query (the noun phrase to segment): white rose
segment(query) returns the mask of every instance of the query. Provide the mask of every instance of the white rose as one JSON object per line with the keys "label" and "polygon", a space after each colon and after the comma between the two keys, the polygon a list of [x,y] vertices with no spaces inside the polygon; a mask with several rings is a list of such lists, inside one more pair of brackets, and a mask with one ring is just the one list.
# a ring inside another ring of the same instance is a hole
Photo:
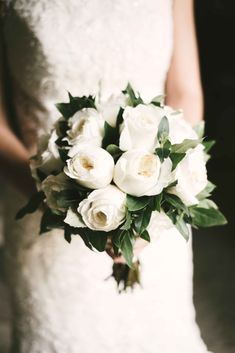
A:
{"label": "white rose", "polygon": [[104,121],[101,116],[96,109],[90,108],[84,108],[73,115],[69,120],[69,125],[70,129],[67,131],[68,139],[69,143],[73,145],[80,143],[88,142],[93,145],[97,146],[101,146],[104,133]]}
{"label": "white rose", "polygon": [[177,144],[182,143],[184,139],[198,139],[198,135],[197,134],[190,124],[184,119],[183,112],[181,111],[176,112],[171,109],[170,107],[166,106],[164,108],[169,124],[169,139],[172,144]]}
{"label": "white rose", "polygon": [[205,188],[208,182],[207,177],[207,172],[206,168],[205,155],[203,151],[204,147],[200,143],[196,148],[188,150],[188,151],[185,157],[178,165],[174,173],[175,174],[175,178],[178,182],[176,186],[171,189],[170,192],[180,197],[184,203],[188,206],[193,205],[198,203],[196,196],[199,193]]}
{"label": "white rose", "polygon": [[63,174],[65,173],[61,173],[55,176],[53,175],[49,175],[42,183],[42,191],[45,193],[48,206],[56,213],[60,213],[65,211],[65,209],[60,207],[57,202],[55,195],[56,192],[59,192],[67,188],[68,188],[68,178]]}
{"label": "white rose", "polygon": [[159,194],[171,181],[172,177],[171,173],[172,163],[170,159],[165,159],[163,163],[161,163],[159,157],[144,150],[137,149],[125,152],[119,159],[115,167],[114,174],[114,181],[117,186],[122,190],[127,193],[134,196],[141,196],[146,195],[150,196]]}
{"label": "white rose", "polygon": [[71,178],[77,180],[78,183],[83,186],[92,189],[97,189],[102,188],[108,185],[111,181],[113,177],[114,167],[114,162],[112,156],[105,150],[99,147],[83,144],[72,147],[68,155],[71,158],[67,160],[67,165],[64,169],[65,174]]}
{"label": "white rose", "polygon": [[79,204],[78,211],[81,215],[83,220],[87,227],[93,230],[99,230],[107,232],[115,229],[124,221],[126,209],[125,208],[126,199],[126,195],[116,187],[112,185],[110,185],[105,188],[93,191],[89,194],[88,198],[84,200]]}
{"label": "white rose", "polygon": [[151,105],[145,105],[141,104],[136,107],[128,107],[124,110],[123,117],[124,121],[121,127],[121,131],[119,145],[121,150],[126,151],[136,148],[143,148],[148,150],[148,151],[152,152],[157,143],[156,139],[158,130],[158,126],[161,120],[164,115],[164,109]]}
{"label": "white rose", "polygon": [[108,122],[108,124],[114,127],[116,126],[117,116],[121,107],[124,108],[127,104],[127,97],[123,94],[121,94],[117,96],[113,95],[109,97],[109,99],[104,102],[98,103],[98,110],[101,114],[104,120]]}
{"label": "white rose", "polygon": [[53,130],[51,134],[43,135],[39,138],[37,155],[36,156],[31,158],[30,163],[32,174],[35,178],[36,179],[38,179],[36,170],[38,169],[47,175],[54,171],[58,171],[62,168],[63,164],[63,162],[61,161],[57,146],[55,142],[58,138],[58,136],[55,130]]}
{"label": "white rose", "polygon": [[160,237],[162,233],[172,228],[174,228],[174,226],[171,220],[166,214],[164,211],[159,212],[157,211],[153,211],[151,215],[151,217],[147,230],[150,236],[151,240],[156,240]]}

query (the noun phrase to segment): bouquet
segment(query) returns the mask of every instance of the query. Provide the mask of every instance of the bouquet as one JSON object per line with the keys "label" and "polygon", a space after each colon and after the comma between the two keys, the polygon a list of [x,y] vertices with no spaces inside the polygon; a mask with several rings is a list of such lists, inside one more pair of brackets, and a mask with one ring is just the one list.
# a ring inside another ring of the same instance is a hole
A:
{"label": "bouquet", "polygon": [[40,230],[40,235],[56,228],[63,229],[65,241],[71,242],[72,235],[79,235],[89,249],[102,252],[110,248],[115,256],[124,256],[126,264],[114,263],[112,276],[116,279],[119,288],[125,289],[139,281],[139,261],[133,257],[133,246],[139,237],[149,242],[165,227],[176,227],[185,239],[189,239],[190,225],[196,228],[226,224],[226,219],[210,197],[215,186],[207,179],[206,163],[209,158],[208,153],[214,142],[203,139],[203,127],[199,126],[195,131],[184,119],[182,111],[175,111],[164,104],[164,96],[158,96],[146,103],[130,84],[119,96],[111,96],[105,103],[92,96],[74,97],[69,93],[69,102],[55,104],[62,116],[55,122],[52,131],[41,137],[38,144],[38,152],[31,160],[32,174],[36,181],[38,191],[17,214],[17,220],[39,208],[43,209]]}

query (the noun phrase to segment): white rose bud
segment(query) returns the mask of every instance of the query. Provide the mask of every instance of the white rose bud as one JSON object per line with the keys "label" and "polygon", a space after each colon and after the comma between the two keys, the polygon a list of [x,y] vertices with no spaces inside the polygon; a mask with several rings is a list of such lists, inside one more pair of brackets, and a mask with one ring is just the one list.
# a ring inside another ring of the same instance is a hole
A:
{"label": "white rose bud", "polygon": [[137,149],[125,152],[119,159],[115,167],[114,176],[114,182],[120,189],[129,194],[137,197],[145,195],[149,196],[158,194],[171,182],[172,178],[171,172],[172,164],[171,160],[169,158],[165,160],[161,164],[159,157],[146,151]]}
{"label": "white rose bud", "polygon": [[96,109],[90,108],[84,108],[73,115],[69,120],[69,125],[70,129],[67,132],[68,137],[68,141],[73,145],[80,143],[88,142],[93,145],[97,146],[101,146],[104,133],[104,121],[101,116]]}
{"label": "white rose bud", "polygon": [[127,97],[123,94],[121,94],[117,96],[113,95],[108,98],[105,102],[98,103],[98,109],[100,112],[104,120],[107,121],[110,126],[114,127],[116,126],[117,116],[121,107],[124,108],[127,104]]}
{"label": "white rose bud", "polygon": [[116,187],[112,185],[110,185],[105,188],[93,191],[89,194],[88,198],[84,200],[79,204],[78,211],[81,215],[83,220],[87,227],[93,230],[98,230],[107,232],[115,229],[124,221],[126,209],[125,208],[126,199],[126,195]]}
{"label": "white rose bud", "polygon": [[58,171],[62,168],[63,164],[63,162],[61,161],[57,146],[55,142],[58,138],[58,136],[55,130],[53,130],[51,134],[43,135],[39,138],[38,147],[38,151],[36,156],[31,158],[30,162],[31,172],[35,179],[38,179],[36,171],[38,169],[44,173],[45,175],[49,175],[50,173],[54,171]]}
{"label": "white rose bud", "polygon": [[199,144],[196,148],[188,150],[188,151],[184,159],[180,162],[176,168],[175,173],[175,178],[178,182],[176,186],[171,189],[170,192],[180,197],[183,202],[188,206],[193,205],[198,203],[196,196],[199,193],[205,188],[208,182],[207,178],[207,174],[205,158],[204,149],[203,145]]}
{"label": "white rose bud", "polygon": [[71,158],[67,160],[67,165],[64,169],[65,174],[71,178],[76,180],[79,184],[85,187],[92,189],[97,189],[102,188],[108,185],[111,181],[113,177],[114,167],[114,162],[112,156],[105,150],[99,147],[90,146],[90,145],[83,144],[72,147],[68,155]]}
{"label": "white rose bud", "polygon": [[49,175],[42,183],[42,191],[45,193],[48,206],[56,213],[60,213],[65,211],[65,209],[58,206],[57,200],[55,196],[55,192],[59,192],[67,188],[68,188],[68,179],[65,175],[64,173],[61,173],[55,176],[53,175]]}
{"label": "white rose bud", "polygon": [[121,150],[126,151],[137,148],[142,148],[146,149],[151,152],[153,151],[157,143],[157,138],[158,126],[161,120],[164,115],[164,109],[151,105],[143,105],[141,104],[134,108],[132,107],[128,107],[124,110],[123,117],[124,120],[121,128],[120,140],[119,145]]}
{"label": "white rose bud", "polygon": [[195,140],[199,138],[196,132],[188,122],[184,119],[182,111],[175,112],[171,107],[165,106],[164,108],[169,124],[169,139],[172,144],[177,144],[182,143],[184,139],[191,139]]}

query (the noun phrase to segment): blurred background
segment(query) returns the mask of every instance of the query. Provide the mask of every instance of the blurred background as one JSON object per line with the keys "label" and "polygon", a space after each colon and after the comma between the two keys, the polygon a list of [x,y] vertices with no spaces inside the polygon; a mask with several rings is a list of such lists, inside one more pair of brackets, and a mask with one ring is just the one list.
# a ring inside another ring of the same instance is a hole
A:
{"label": "blurred background", "polygon": [[[194,298],[197,314],[197,320],[201,329],[203,338],[212,352],[217,353],[235,353],[235,232],[235,209],[234,205],[235,193],[235,149],[234,145],[235,139],[235,56],[234,52],[235,18],[235,0],[195,0],[195,13],[201,66],[201,70],[205,99],[206,136],[211,139],[216,139],[217,143],[212,152],[213,157],[208,166],[209,170],[209,177],[217,186],[214,199],[228,218],[229,224],[225,227],[194,232],[194,238],[193,242],[195,271],[194,276]],[[9,322],[11,313],[8,301],[8,294],[4,282],[4,270],[2,260],[2,241],[0,238],[0,353],[6,353],[10,338],[10,329]]]}
{"label": "blurred background", "polygon": [[208,165],[209,171],[209,178],[218,186],[215,192],[215,201],[219,204],[229,221],[228,226],[200,231],[194,233],[194,264],[195,268],[194,279],[194,297],[197,313],[197,319],[201,329],[202,335],[210,350],[216,353],[235,353],[235,213],[234,201],[235,197],[235,144],[235,56],[234,52],[235,18],[235,0],[195,0],[195,12],[201,67],[201,71],[205,100],[206,135],[210,138],[218,140],[212,151],[212,158]]}

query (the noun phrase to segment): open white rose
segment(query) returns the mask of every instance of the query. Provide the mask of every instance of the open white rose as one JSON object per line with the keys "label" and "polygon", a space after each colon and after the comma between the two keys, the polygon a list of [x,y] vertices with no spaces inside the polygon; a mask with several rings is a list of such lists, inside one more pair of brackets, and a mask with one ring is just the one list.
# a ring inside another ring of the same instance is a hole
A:
{"label": "open white rose", "polygon": [[76,180],[79,184],[85,187],[92,189],[97,189],[102,188],[108,185],[111,181],[113,177],[114,167],[114,162],[112,156],[105,150],[101,148],[85,144],[72,147],[68,155],[71,158],[67,160],[67,165],[64,169],[65,174],[71,178]]}
{"label": "open white rose", "polygon": [[171,189],[170,192],[180,197],[184,203],[188,206],[193,205],[198,203],[196,196],[199,193],[205,188],[208,182],[207,177],[207,173],[205,159],[205,155],[203,151],[203,145],[199,144],[196,148],[188,150],[188,151],[184,159],[180,162],[176,168],[175,173],[175,178],[178,182],[176,186]]}
{"label": "open white rose", "polygon": [[61,173],[55,176],[53,175],[49,175],[42,183],[42,191],[45,193],[48,206],[56,213],[60,213],[64,211],[65,211],[65,209],[60,207],[57,202],[55,195],[56,192],[59,192],[67,188],[68,188],[68,179],[65,175],[64,173]]}
{"label": "open white rose", "polygon": [[196,132],[188,122],[184,119],[183,112],[181,111],[176,112],[169,107],[165,106],[164,108],[169,124],[169,139],[172,144],[177,144],[182,143],[184,139],[198,139],[198,136]]}
{"label": "open white rose", "polygon": [[93,191],[89,194],[88,198],[84,200],[79,204],[78,211],[81,215],[83,220],[87,227],[93,230],[98,230],[107,232],[115,229],[124,221],[125,215],[125,211],[126,195],[116,187],[112,185],[110,185],[105,188]]}
{"label": "open white rose", "polygon": [[126,151],[136,148],[142,148],[146,149],[152,153],[157,143],[156,139],[158,130],[158,126],[161,120],[164,115],[164,109],[160,108],[153,105],[145,105],[141,104],[136,107],[129,107],[125,108],[123,115],[124,120],[121,129],[119,145],[121,150]]}
{"label": "open white rose", "polygon": [[141,196],[145,195],[149,196],[158,194],[171,182],[172,178],[171,172],[172,164],[171,160],[169,158],[165,160],[161,164],[159,157],[144,150],[138,149],[125,152],[119,159],[115,167],[114,176],[114,181],[117,186],[122,190],[127,193],[134,196]]}
{"label": "open white rose", "polygon": [[90,108],[84,108],[73,115],[69,120],[69,128],[70,128],[67,132],[69,142],[73,145],[80,143],[88,142],[93,145],[97,146],[101,146],[104,133],[104,121],[101,116],[96,109]]}
{"label": "open white rose", "polygon": [[105,102],[98,103],[98,110],[101,114],[104,120],[108,122],[108,124],[114,127],[116,126],[117,116],[121,107],[124,108],[127,104],[127,97],[123,94],[121,94],[117,96],[113,95],[108,98]]}
{"label": "open white rose", "polygon": [[36,170],[38,169],[44,173],[44,174],[49,175],[51,172],[58,171],[62,168],[63,162],[61,161],[57,146],[55,142],[58,138],[58,136],[55,130],[53,130],[51,134],[46,135],[42,135],[39,139],[38,146],[38,150],[37,155],[30,160],[30,165],[32,173],[35,179],[38,179]]}

